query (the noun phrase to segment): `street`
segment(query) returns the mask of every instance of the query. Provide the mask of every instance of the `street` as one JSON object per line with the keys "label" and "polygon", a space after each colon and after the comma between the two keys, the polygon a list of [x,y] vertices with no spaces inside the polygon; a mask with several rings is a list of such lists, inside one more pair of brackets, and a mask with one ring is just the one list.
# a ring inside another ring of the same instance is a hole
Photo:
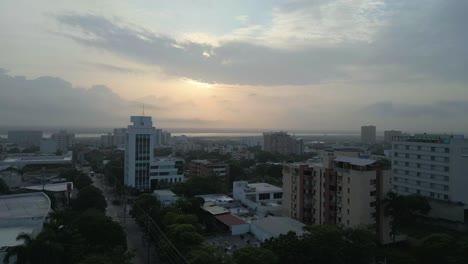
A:
{"label": "street", "polygon": [[[112,188],[105,184],[103,175],[96,173],[94,177],[90,177],[93,181],[93,185],[101,190],[107,202],[107,206],[106,215],[112,218],[116,222],[120,223],[120,225],[124,227],[127,235],[127,244],[129,249],[134,251],[135,255],[131,262],[134,264],[142,264],[147,263],[146,245],[146,236],[144,233],[132,217],[127,213],[124,223],[124,205],[115,205],[111,202],[115,200]],[[156,263],[156,259],[154,247],[151,244],[151,250],[150,263]],[[85,173],[89,174],[89,168],[82,168],[81,170]],[[129,211],[131,206],[127,206],[127,212]]]}

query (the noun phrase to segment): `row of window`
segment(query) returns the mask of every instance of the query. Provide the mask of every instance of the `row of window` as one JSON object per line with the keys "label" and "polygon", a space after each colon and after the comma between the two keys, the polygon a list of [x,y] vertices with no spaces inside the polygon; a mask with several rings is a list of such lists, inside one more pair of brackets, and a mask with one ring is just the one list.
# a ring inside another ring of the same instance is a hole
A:
{"label": "row of window", "polygon": [[435,189],[447,191],[449,190],[449,186],[448,185],[432,183],[421,181],[414,180],[410,179],[395,177],[394,176],[394,181],[397,182],[399,182],[422,187]]}
{"label": "row of window", "polygon": [[413,188],[406,187],[402,186],[394,185],[394,187],[393,187],[396,192],[402,192],[416,194],[428,197],[444,200],[449,200],[449,196],[448,195],[439,193],[421,190]]}
{"label": "row of window", "polygon": [[451,161],[450,160],[449,157],[436,156],[426,155],[413,154],[403,153],[399,153],[395,152],[393,157],[410,159],[425,160],[430,161],[443,162],[447,163]]}
{"label": "row of window", "polygon": [[406,150],[417,151],[427,152],[446,153],[450,153],[450,149],[449,148],[439,147],[421,146],[409,145],[395,144],[394,147],[394,149]]}
{"label": "row of window", "polygon": [[435,174],[419,172],[406,170],[396,169],[395,169],[392,171],[396,174],[401,175],[406,175],[408,176],[422,178],[427,179],[431,179],[441,181],[449,181],[449,176]]}
{"label": "row of window", "polygon": [[150,176],[162,176],[177,175],[177,172],[175,171],[171,172],[152,172],[151,171]]}
{"label": "row of window", "polygon": [[411,168],[415,168],[422,169],[440,171],[445,172],[449,172],[449,167],[447,166],[442,166],[434,165],[424,164],[409,162],[398,161],[394,161],[394,165],[399,166],[403,166]]}

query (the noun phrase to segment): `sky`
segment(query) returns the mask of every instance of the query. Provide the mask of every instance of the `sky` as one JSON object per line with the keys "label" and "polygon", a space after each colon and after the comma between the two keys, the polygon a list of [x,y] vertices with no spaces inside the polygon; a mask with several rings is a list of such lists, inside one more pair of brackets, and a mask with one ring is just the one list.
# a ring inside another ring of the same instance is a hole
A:
{"label": "sky", "polygon": [[158,128],[200,128],[272,130],[358,131],[361,125],[373,124],[380,130],[392,129],[406,131],[468,133],[468,37],[466,33],[468,1],[458,0],[276,0],[266,1],[222,0],[148,0],[14,1],[0,0],[0,126],[124,127],[129,123],[129,116],[142,114],[151,115]]}

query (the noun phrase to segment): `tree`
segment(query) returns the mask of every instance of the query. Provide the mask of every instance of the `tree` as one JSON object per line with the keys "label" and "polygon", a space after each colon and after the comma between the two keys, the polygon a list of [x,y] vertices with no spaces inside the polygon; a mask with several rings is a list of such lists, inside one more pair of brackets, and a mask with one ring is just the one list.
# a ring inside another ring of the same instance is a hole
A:
{"label": "tree", "polygon": [[79,211],[84,211],[88,209],[93,208],[98,210],[104,212],[107,206],[107,203],[103,195],[101,190],[91,185],[84,188],[78,193],[78,197],[73,200],[73,209]]}
{"label": "tree", "polygon": [[242,248],[235,251],[233,257],[236,263],[241,264],[247,263],[264,264],[273,264],[278,263],[278,258],[271,250],[264,248],[244,247],[246,248]]}
{"label": "tree", "polygon": [[423,215],[427,214],[431,209],[431,208],[426,198],[417,195],[401,196],[393,192],[389,192],[384,200],[381,201],[384,208],[384,215],[387,217],[391,217],[390,225],[391,227],[391,234],[393,238],[393,242],[397,241],[396,240],[396,236],[401,227],[413,223],[418,214]]}
{"label": "tree", "polygon": [[223,252],[214,248],[208,246],[204,246],[199,248],[192,250],[188,253],[188,259],[191,264],[232,264],[234,263],[231,257]]}
{"label": "tree", "polygon": [[148,220],[145,213],[149,214],[152,219],[159,224],[161,223],[161,203],[156,197],[152,195],[147,193],[143,193],[138,196],[134,203],[132,210],[132,216],[134,216],[138,224],[143,227],[146,228]]}
{"label": "tree", "polygon": [[91,178],[87,175],[81,173],[75,177],[73,181],[74,185],[80,190],[86,187],[91,185],[92,183],[92,182]]}
{"label": "tree", "polygon": [[308,252],[306,248],[304,248],[304,244],[302,240],[296,233],[292,232],[288,232],[287,234],[282,234],[278,237],[269,239],[264,242],[263,247],[270,250],[276,254],[279,259],[279,263],[291,263],[300,264],[307,263],[304,252]]}
{"label": "tree", "polygon": [[201,245],[204,240],[203,236],[199,234],[194,226],[190,224],[174,224],[166,227],[166,234],[169,239],[179,251],[184,252],[188,252],[192,249],[197,247]]}
{"label": "tree", "polygon": [[79,216],[73,225],[80,233],[85,238],[89,253],[90,252],[97,254],[109,253],[119,247],[123,253],[127,249],[126,236],[124,231],[121,225],[115,222],[109,217],[97,210],[93,209],[88,209]]}
{"label": "tree", "polygon": [[10,192],[9,187],[1,177],[0,179],[0,195],[9,194]]}

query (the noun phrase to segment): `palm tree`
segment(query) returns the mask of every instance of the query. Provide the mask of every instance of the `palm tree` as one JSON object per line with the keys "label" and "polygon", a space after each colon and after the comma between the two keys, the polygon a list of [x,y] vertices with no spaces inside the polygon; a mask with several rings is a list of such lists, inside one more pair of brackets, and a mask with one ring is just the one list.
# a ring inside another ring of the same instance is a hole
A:
{"label": "palm tree", "polygon": [[393,243],[397,242],[396,241],[396,236],[399,230],[403,225],[407,225],[412,223],[418,215],[426,215],[431,209],[431,208],[426,198],[422,196],[416,195],[401,196],[393,192],[389,192],[386,197],[381,202],[384,208],[384,216],[391,217],[390,226],[391,224],[391,231],[390,233],[393,239]]}
{"label": "palm tree", "polygon": [[19,241],[23,241],[23,243],[21,244],[7,249],[7,253],[4,259],[3,263],[8,264],[10,259],[13,255],[17,257],[17,264],[27,264],[31,262],[29,262],[29,258],[31,251],[31,246],[34,240],[30,234],[25,233],[21,233],[17,236],[16,240]]}

